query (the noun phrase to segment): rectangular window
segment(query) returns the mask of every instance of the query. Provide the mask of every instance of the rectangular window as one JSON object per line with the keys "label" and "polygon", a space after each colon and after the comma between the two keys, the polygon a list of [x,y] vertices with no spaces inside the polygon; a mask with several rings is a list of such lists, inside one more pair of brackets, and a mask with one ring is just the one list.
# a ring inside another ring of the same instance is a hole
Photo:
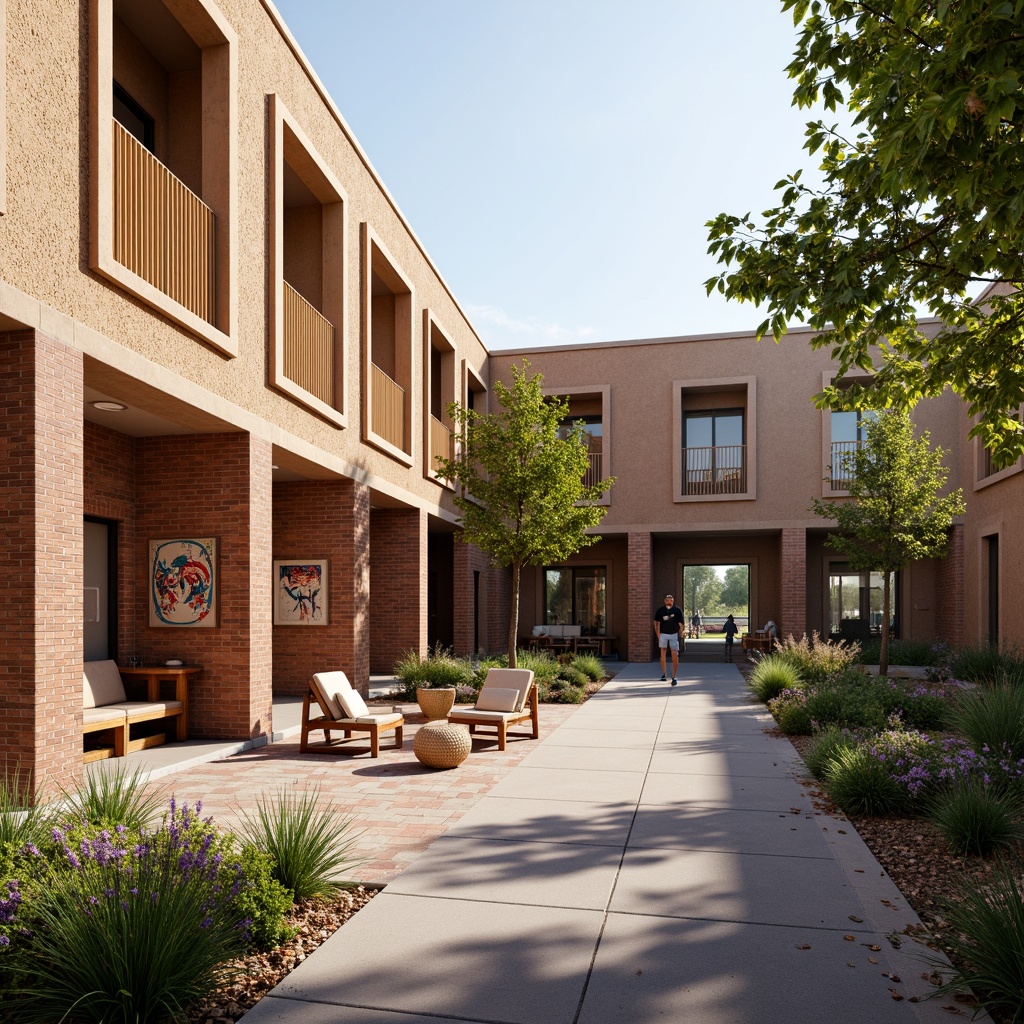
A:
{"label": "rectangular window", "polygon": [[866,439],[868,425],[877,418],[877,412],[870,410],[854,410],[852,411],[831,411],[829,420],[830,424],[830,460],[829,469],[830,489],[834,491],[846,491],[855,474],[855,454]]}
{"label": "rectangular window", "polygon": [[746,491],[745,468],[745,418],[743,409],[721,409],[685,412],[683,420],[683,464],[684,494],[708,494],[741,493]]}
{"label": "rectangular window", "polygon": [[440,481],[437,471],[437,457],[452,459],[455,452],[453,422],[447,411],[456,398],[456,363],[454,347],[428,308],[423,311],[424,385],[424,452],[423,471],[427,478]]}
{"label": "rectangular window", "polygon": [[[832,565],[829,576],[830,632],[831,638],[852,641],[863,641],[880,634],[884,611],[883,575],[876,572],[856,572],[844,566]],[[895,574],[890,581],[890,595],[891,635],[896,635],[897,620],[897,582]]]}
{"label": "rectangular window", "polygon": [[984,538],[986,549],[987,591],[987,634],[989,642],[993,647],[998,647],[999,641],[999,536],[995,534]]}
{"label": "rectangular window", "polygon": [[545,593],[545,624],[579,625],[583,634],[600,635],[604,633],[607,621],[606,602],[606,592],[607,572],[606,567],[573,567],[546,567],[544,571]]}

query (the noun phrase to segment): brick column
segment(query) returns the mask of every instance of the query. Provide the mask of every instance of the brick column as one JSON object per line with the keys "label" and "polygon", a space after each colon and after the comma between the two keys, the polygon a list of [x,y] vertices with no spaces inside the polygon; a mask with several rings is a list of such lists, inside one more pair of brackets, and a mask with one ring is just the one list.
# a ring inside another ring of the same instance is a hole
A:
{"label": "brick column", "polygon": [[[271,447],[268,442],[239,433],[141,438],[136,441],[138,603],[136,610],[140,655],[156,665],[174,656],[202,666],[203,672],[190,682],[190,735],[200,738],[244,739],[271,732],[272,647],[271,620],[272,508]],[[188,538],[216,538],[218,571],[217,625],[211,628],[149,626],[149,542],[154,539]]]}
{"label": "brick column", "polygon": [[3,656],[0,660],[0,770],[19,771],[37,792],[75,783],[82,776],[82,673],[83,614],[81,576],[83,561],[83,355],[32,330],[0,334],[0,573],[9,585],[0,609]]}
{"label": "brick column", "polygon": [[784,528],[781,532],[781,569],[780,592],[781,621],[777,623],[781,640],[790,634],[799,639],[807,630],[806,607],[806,530],[802,528]]}
{"label": "brick column", "polygon": [[288,482],[274,486],[273,559],[328,559],[328,589],[325,597],[326,625],[312,627],[280,625],[273,629],[273,669],[274,693],[303,696],[312,673],[343,669],[354,687],[366,694],[369,681],[368,597],[369,593],[369,487],[349,479]]}
{"label": "brick column", "polygon": [[938,562],[936,574],[936,606],[935,627],[937,638],[952,645],[962,645],[965,640],[965,539],[963,524],[956,524],[951,527],[949,538],[949,548],[946,557]]}
{"label": "brick column", "polygon": [[410,649],[424,655],[427,650],[427,514],[420,509],[376,509],[370,515],[370,626],[370,672],[390,674],[396,661]]}
{"label": "brick column", "polygon": [[650,532],[630,532],[628,536],[628,610],[627,614],[628,632],[625,647],[630,662],[650,662],[654,656],[653,613],[655,609],[652,603],[652,545]]}

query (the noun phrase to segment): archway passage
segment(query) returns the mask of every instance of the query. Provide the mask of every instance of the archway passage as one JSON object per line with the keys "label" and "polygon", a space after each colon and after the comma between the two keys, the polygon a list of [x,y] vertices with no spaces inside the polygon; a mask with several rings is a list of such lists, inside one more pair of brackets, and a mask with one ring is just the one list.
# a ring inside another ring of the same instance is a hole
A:
{"label": "archway passage", "polygon": [[725,654],[725,638],[724,627],[727,617],[732,614],[741,634],[750,629],[750,564],[692,564],[683,566],[680,604],[686,617],[686,641],[684,655],[690,661],[721,660]]}

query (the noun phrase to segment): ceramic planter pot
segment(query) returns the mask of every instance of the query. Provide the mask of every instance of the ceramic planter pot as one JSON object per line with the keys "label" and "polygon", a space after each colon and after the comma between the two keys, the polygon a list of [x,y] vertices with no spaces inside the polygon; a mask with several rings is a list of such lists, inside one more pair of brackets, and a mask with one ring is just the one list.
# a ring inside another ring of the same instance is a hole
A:
{"label": "ceramic planter pot", "polygon": [[437,688],[417,687],[417,702],[421,711],[428,720],[445,719],[455,703],[456,691],[454,687],[443,687]]}

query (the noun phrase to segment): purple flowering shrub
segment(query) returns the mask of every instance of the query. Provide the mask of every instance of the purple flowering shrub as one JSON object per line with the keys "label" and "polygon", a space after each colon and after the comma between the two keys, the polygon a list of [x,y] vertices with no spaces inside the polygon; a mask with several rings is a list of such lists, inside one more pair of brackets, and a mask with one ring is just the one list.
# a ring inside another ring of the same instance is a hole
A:
{"label": "purple flowering shrub", "polygon": [[[29,900],[17,882],[8,882],[8,894],[0,904],[0,923],[9,915],[8,928],[19,922],[22,930],[9,952],[17,999],[18,1021],[59,1021],[74,1007],[76,1021],[154,1022],[181,1015],[186,1005],[224,982],[225,963],[250,944],[254,912],[262,910],[260,899],[253,899],[253,876],[270,870],[261,854],[245,850],[236,853],[234,836],[221,833],[210,818],[201,817],[201,806],[173,802],[158,829],[118,825],[106,829],[78,819],[54,824],[44,848],[45,873]],[[284,907],[275,910],[279,932]]]}
{"label": "purple flowering shrub", "polygon": [[812,719],[808,707],[808,695],[805,690],[797,688],[785,688],[779,695],[768,702],[768,707],[778,724],[781,731],[788,735],[806,735],[812,733]]}

